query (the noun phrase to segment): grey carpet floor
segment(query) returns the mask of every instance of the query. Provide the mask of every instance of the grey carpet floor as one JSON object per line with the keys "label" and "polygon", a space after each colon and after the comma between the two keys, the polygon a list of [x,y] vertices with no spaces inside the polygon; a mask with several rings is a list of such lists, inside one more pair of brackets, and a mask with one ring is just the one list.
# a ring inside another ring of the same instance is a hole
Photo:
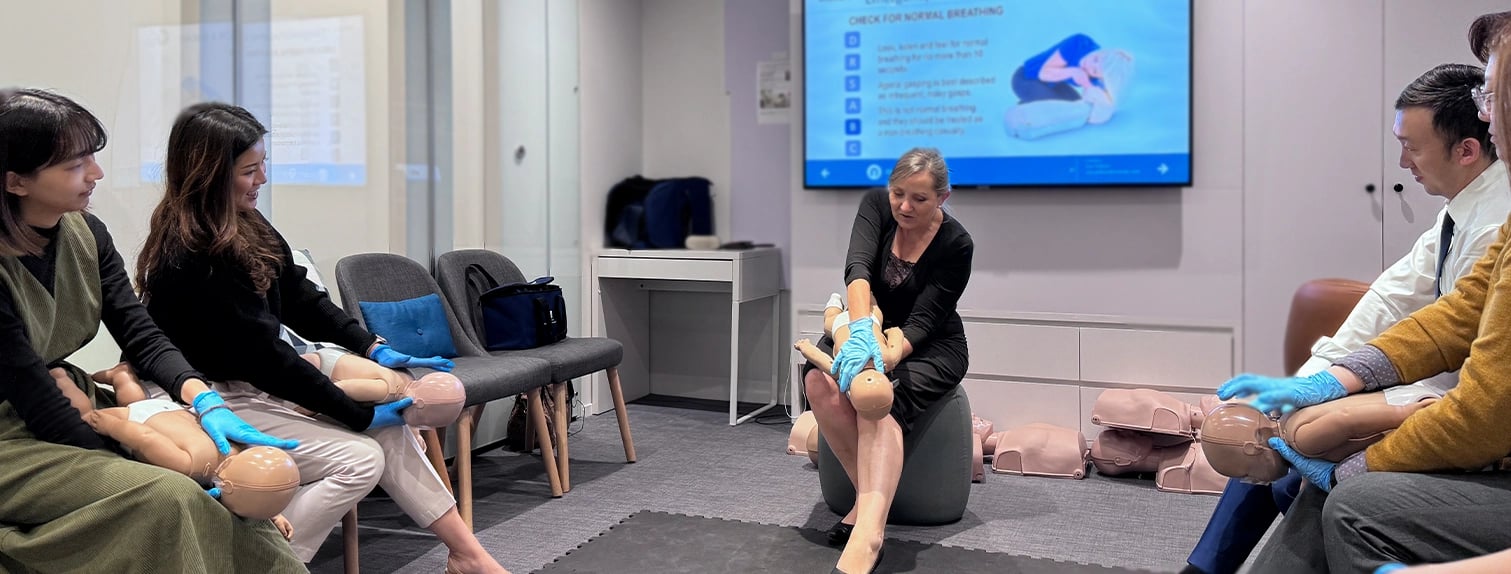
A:
{"label": "grey carpet floor", "polygon": [[[589,417],[570,442],[572,491],[552,500],[539,457],[495,451],[474,458],[475,526],[480,541],[512,572],[533,572],[639,511],[648,510],[785,526],[826,529],[838,519],[822,502],[815,467],[804,457],[784,454],[789,425],[782,416],[775,424],[727,425],[727,413],[632,404],[629,409],[639,463],[626,464],[613,414]],[[1150,480],[1102,477],[1094,472],[1084,481],[989,474],[983,483],[973,485],[966,517],[956,524],[939,527],[890,527],[889,538],[1098,565],[1169,572],[1180,570],[1217,497],[1158,492]],[[379,492],[361,503],[362,572],[430,573],[442,571],[446,551],[430,533],[419,528]],[[314,573],[341,573],[339,528],[310,565]]]}
{"label": "grey carpet floor", "polygon": [[[827,535],[822,530],[779,526],[667,513],[644,511],[633,515],[544,568],[540,574],[663,574],[669,572],[748,572],[752,574],[786,574],[794,572],[829,572],[842,552],[823,543]],[[1102,567],[910,541],[888,540],[874,569],[878,572],[924,572],[1024,574],[1144,574],[1144,571]],[[656,552],[646,553],[645,548],[657,548]]]}

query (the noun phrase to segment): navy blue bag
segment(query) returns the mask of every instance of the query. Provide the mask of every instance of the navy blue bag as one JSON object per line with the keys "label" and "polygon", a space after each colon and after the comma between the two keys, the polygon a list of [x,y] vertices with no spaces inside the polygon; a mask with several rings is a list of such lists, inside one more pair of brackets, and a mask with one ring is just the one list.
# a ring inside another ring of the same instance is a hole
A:
{"label": "navy blue bag", "polygon": [[646,247],[661,249],[671,248],[681,249],[689,235],[712,235],[712,226],[710,181],[701,177],[684,177],[659,181],[650,191],[644,201],[644,231]]}
{"label": "navy blue bag", "polygon": [[554,279],[548,275],[530,282],[501,285],[480,265],[472,264],[466,268],[467,295],[473,306],[474,327],[486,349],[491,351],[528,349],[543,346],[565,339],[567,335],[566,304],[560,287],[549,283]]}
{"label": "navy blue bag", "polygon": [[620,182],[610,191],[605,222],[606,245],[610,247],[624,247],[634,249],[682,249],[689,235],[713,235],[711,184],[708,179],[700,177],[685,177],[654,180],[636,176]]}

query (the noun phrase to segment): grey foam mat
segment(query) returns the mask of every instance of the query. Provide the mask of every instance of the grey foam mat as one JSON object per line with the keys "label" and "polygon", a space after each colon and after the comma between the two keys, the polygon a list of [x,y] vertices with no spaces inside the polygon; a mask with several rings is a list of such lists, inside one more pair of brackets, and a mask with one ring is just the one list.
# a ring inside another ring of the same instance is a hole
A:
{"label": "grey foam mat", "polygon": [[[543,574],[574,573],[660,574],[671,573],[756,573],[829,572],[839,558],[840,550],[827,545],[824,531],[641,510],[537,571]],[[934,544],[887,539],[883,558],[875,572],[995,573],[999,574],[1134,573],[1140,571],[1013,555]]]}

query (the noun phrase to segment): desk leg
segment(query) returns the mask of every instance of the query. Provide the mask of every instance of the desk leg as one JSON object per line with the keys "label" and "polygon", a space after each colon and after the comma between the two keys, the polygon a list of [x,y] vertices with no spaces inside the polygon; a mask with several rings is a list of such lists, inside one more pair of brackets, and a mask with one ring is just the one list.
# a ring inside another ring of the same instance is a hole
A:
{"label": "desk leg", "polygon": [[731,303],[730,370],[730,415],[729,423],[731,427],[739,424],[738,415],[739,345],[741,331],[740,318],[740,303],[737,298],[732,298]]}
{"label": "desk leg", "polygon": [[[731,404],[730,408],[731,426],[747,421],[778,405],[779,401],[778,372],[774,372],[772,380],[773,384],[769,402],[742,417],[737,417],[739,368],[738,357],[739,317],[740,303],[736,300],[732,305],[732,338],[731,361]],[[772,350],[775,355],[780,355],[780,333],[775,333],[773,339],[775,345]],[[779,300],[779,295],[771,297],[775,308]],[[774,322],[772,328],[774,332],[779,329],[779,325]],[[773,310],[773,318],[778,316],[780,310]]]}
{"label": "desk leg", "polygon": [[783,357],[787,355],[782,352],[783,348],[782,344],[783,334],[781,330],[781,298],[780,292],[771,299],[772,311],[771,315],[772,343],[772,378],[771,401],[774,405],[780,402],[780,382],[783,372],[782,365],[787,362]]}

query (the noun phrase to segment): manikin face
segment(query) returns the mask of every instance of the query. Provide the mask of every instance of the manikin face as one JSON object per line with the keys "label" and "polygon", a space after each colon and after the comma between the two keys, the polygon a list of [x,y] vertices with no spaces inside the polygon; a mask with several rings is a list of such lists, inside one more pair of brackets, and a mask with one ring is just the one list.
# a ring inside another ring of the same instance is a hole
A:
{"label": "manikin face", "polygon": [[925,229],[935,221],[942,203],[948,196],[948,192],[942,194],[935,192],[933,176],[926,172],[919,172],[900,181],[890,187],[890,203],[892,213],[900,228],[910,231]]}
{"label": "manikin face", "polygon": [[232,192],[238,206],[243,209],[250,210],[256,210],[260,187],[268,181],[266,174],[266,154],[264,142],[260,141],[236,158],[234,166]]}
{"label": "manikin face", "polygon": [[96,184],[105,174],[92,153],[44,167],[29,177],[12,172],[5,174],[6,191],[21,197],[22,210],[29,223],[41,226],[51,226],[65,213],[82,211],[87,207]]}
{"label": "manikin face", "polygon": [[1409,107],[1397,111],[1393,131],[1401,146],[1399,166],[1408,170],[1429,194],[1452,199],[1467,182],[1461,181],[1462,177],[1456,161],[1462,148],[1460,144],[1456,144],[1450,149],[1442,136],[1432,125],[1433,111],[1424,107]]}

